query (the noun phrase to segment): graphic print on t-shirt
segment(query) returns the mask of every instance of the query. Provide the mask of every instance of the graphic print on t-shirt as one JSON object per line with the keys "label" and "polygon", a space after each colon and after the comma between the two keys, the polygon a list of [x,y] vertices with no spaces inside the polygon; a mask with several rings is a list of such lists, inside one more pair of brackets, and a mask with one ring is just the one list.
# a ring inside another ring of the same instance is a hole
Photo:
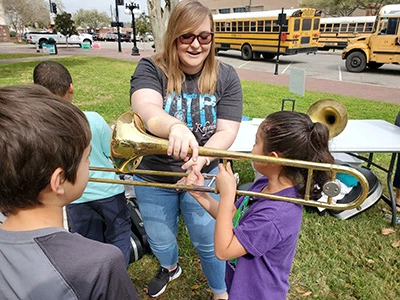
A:
{"label": "graphic print on t-shirt", "polygon": [[174,94],[169,94],[165,100],[164,110],[169,114],[186,123],[187,125],[194,133],[199,132],[203,136],[207,136],[211,131],[211,135],[215,131],[216,127],[217,114],[216,109],[216,99],[215,95],[191,93],[193,94],[184,93],[181,95],[177,95],[174,91]]}

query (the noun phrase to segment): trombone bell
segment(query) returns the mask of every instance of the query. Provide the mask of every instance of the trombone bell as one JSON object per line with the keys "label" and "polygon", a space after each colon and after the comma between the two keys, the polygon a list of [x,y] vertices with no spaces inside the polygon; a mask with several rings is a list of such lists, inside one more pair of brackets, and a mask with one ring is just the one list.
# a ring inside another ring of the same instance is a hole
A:
{"label": "trombone bell", "polygon": [[343,131],[347,124],[348,118],[348,114],[346,109],[344,105],[336,100],[328,99],[323,99],[314,103],[308,108],[307,113],[310,117],[313,122],[319,122],[324,124],[328,127],[329,133],[329,137],[332,138],[338,135]]}

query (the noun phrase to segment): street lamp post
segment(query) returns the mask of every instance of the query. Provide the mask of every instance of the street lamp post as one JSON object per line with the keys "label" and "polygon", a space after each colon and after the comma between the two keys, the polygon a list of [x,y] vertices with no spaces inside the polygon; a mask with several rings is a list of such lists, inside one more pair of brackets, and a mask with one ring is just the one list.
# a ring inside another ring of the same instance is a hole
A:
{"label": "street lamp post", "polygon": [[130,0],[130,4],[126,3],[125,8],[125,12],[129,13],[130,12],[132,16],[132,21],[133,39],[133,44],[131,56],[132,55],[136,56],[141,54],[139,54],[139,49],[137,48],[136,39],[135,17],[135,13],[137,13],[139,9],[139,4],[135,4],[134,1],[135,0]]}

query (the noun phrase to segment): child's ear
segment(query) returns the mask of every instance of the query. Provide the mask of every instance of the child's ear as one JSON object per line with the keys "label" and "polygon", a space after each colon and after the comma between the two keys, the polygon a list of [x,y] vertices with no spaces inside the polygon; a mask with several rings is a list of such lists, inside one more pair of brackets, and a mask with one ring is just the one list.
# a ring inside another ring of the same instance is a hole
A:
{"label": "child's ear", "polygon": [[74,94],[74,88],[72,83],[71,82],[68,90],[68,91],[70,94]]}
{"label": "child's ear", "polygon": [[52,173],[50,180],[50,187],[52,191],[58,195],[60,195],[64,194],[64,190],[63,183],[65,180],[63,174],[64,173],[63,169],[59,167]]}
{"label": "child's ear", "polygon": [[280,157],[278,153],[274,151],[272,151],[271,153],[270,151],[270,156],[278,158]]}

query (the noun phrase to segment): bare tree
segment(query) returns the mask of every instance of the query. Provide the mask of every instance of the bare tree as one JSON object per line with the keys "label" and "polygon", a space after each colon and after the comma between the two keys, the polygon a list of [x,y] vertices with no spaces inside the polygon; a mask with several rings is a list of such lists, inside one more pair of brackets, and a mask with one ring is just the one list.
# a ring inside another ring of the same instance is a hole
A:
{"label": "bare tree", "polygon": [[303,0],[300,5],[302,7],[312,7],[323,11],[323,13],[327,16],[337,17],[342,16],[348,16],[352,14],[359,6],[359,5],[357,0]]}
{"label": "bare tree", "polygon": [[6,17],[8,22],[14,30],[19,34],[19,40],[26,27],[33,26],[35,23],[43,27],[47,27],[50,21],[48,3],[44,0],[3,0],[4,9]]}
{"label": "bare tree", "polygon": [[323,11],[325,15],[335,17],[352,15],[355,10],[358,9],[365,10],[366,14],[376,15],[383,6],[389,4],[395,4],[400,3],[400,0],[303,0],[300,5],[302,7],[313,7],[319,9]]}
{"label": "bare tree", "polygon": [[155,44],[155,49],[159,49],[162,44],[162,37],[166,29],[170,15],[173,9],[179,2],[179,0],[165,0],[165,7],[161,7],[161,0],[147,0],[150,21],[154,38]]}
{"label": "bare tree", "polygon": [[377,15],[382,7],[389,4],[400,4],[400,0],[356,0],[356,1],[358,4],[360,9],[369,10],[371,13],[371,15]]}

